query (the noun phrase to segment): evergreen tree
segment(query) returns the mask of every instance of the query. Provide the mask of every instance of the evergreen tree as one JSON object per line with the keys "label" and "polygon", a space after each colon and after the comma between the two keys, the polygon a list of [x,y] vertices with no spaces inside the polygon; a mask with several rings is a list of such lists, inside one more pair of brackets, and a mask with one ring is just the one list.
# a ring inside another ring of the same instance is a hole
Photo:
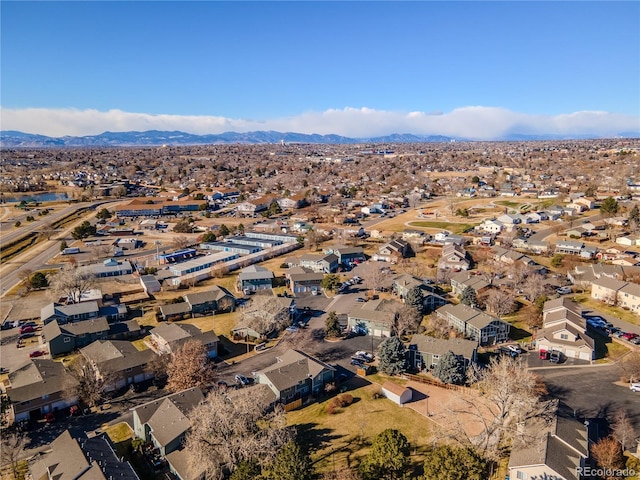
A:
{"label": "evergreen tree", "polygon": [[224,224],[221,224],[219,228],[219,234],[222,236],[226,236],[230,234],[230,231],[228,227]]}
{"label": "evergreen tree", "polygon": [[369,452],[364,459],[360,466],[360,470],[365,480],[370,480],[386,479],[393,480],[403,478],[409,462],[410,445],[406,437],[399,431],[395,429],[386,429],[376,436]]}
{"label": "evergreen tree", "polygon": [[424,308],[424,295],[422,289],[415,287],[408,291],[405,299],[405,303],[409,306],[417,311],[417,312],[422,313]]}
{"label": "evergreen tree", "polygon": [[339,276],[335,274],[329,274],[324,276],[321,282],[321,287],[327,290],[334,291],[337,289],[341,282]]}
{"label": "evergreen tree", "polygon": [[260,478],[261,472],[260,466],[255,462],[245,461],[241,461],[231,475],[230,474],[229,480],[254,480]]}
{"label": "evergreen tree", "polygon": [[472,305],[476,305],[477,303],[477,299],[475,290],[471,287],[467,286],[463,291],[460,298],[460,302],[463,304],[471,306]]}
{"label": "evergreen tree", "polygon": [[215,233],[211,232],[207,232],[203,234],[201,238],[201,241],[205,243],[209,242],[213,242],[216,240],[216,236]]}
{"label": "evergreen tree", "polygon": [[29,281],[31,288],[35,289],[44,288],[48,286],[48,281],[45,275],[41,272],[35,272],[31,277]]}
{"label": "evergreen tree", "polygon": [[608,217],[615,215],[618,211],[619,206],[617,201],[612,197],[608,197],[601,203],[600,211],[603,216]]}
{"label": "evergreen tree", "polygon": [[67,242],[64,240],[63,239],[60,243],[60,248],[59,246],[60,251],[62,251],[69,247],[68,246]]}
{"label": "evergreen tree", "polygon": [[392,375],[403,373],[406,369],[406,363],[405,346],[399,338],[394,336],[387,338],[379,345],[377,355],[378,353],[379,364],[378,368],[385,374]]}
{"label": "evergreen tree", "polygon": [[335,311],[330,311],[325,322],[325,332],[328,337],[339,337],[341,334],[341,329],[338,317]]}
{"label": "evergreen tree", "polygon": [[293,441],[288,443],[280,450],[273,463],[268,469],[267,478],[273,480],[312,480],[314,476],[311,460],[307,452],[303,451],[298,443]]}
{"label": "evergreen tree", "polygon": [[454,447],[447,445],[443,445],[433,448],[427,455],[424,464],[424,475],[421,480],[484,480],[487,476],[487,462],[472,450],[466,448]]}
{"label": "evergreen tree", "polygon": [[628,220],[628,221],[631,226],[634,230],[638,228],[640,225],[640,210],[637,204],[633,206],[633,208],[629,211]]}
{"label": "evergreen tree", "polygon": [[464,365],[464,359],[463,359],[456,355],[451,351],[447,351],[440,359],[439,363],[436,366],[433,371],[433,375],[445,383],[450,384],[461,385],[465,383],[466,377]]}

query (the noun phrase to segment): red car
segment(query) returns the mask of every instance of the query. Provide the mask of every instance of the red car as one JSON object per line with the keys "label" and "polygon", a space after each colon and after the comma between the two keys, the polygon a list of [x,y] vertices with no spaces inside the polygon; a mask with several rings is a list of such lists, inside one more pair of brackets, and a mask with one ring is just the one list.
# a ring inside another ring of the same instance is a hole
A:
{"label": "red car", "polygon": [[50,412],[44,415],[45,422],[47,423],[51,423],[55,422],[55,417],[53,413]]}
{"label": "red car", "polygon": [[623,338],[630,341],[631,340],[637,337],[638,337],[638,335],[634,333],[630,332],[627,332],[623,334],[622,337]]}
{"label": "red car", "polygon": [[35,331],[35,329],[34,327],[30,325],[25,325],[27,326],[22,326],[20,329],[20,334],[27,333],[31,333]]}
{"label": "red car", "polygon": [[38,350],[31,352],[29,355],[30,358],[39,357],[47,354],[46,353],[46,352],[42,350]]}

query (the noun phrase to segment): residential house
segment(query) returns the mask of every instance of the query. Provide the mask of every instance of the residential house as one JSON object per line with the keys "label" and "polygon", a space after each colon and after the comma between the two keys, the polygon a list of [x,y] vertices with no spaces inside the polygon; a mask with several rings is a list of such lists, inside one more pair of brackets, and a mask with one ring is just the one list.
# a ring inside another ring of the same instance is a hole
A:
{"label": "residential house", "polygon": [[332,250],[334,251],[328,253],[334,253],[338,258],[338,262],[343,265],[350,266],[366,261],[366,257],[362,248],[363,247],[338,247]]}
{"label": "residential house", "polygon": [[266,211],[269,207],[274,198],[269,196],[265,196],[257,199],[253,199],[242,202],[237,204],[236,209],[237,212],[242,215],[254,215],[263,211]]}
{"label": "residential house", "polygon": [[482,224],[475,227],[476,231],[484,232],[494,234],[499,234],[504,228],[504,224],[500,221],[496,219],[485,219]]}
{"label": "residential house", "polygon": [[44,325],[54,321],[59,323],[63,323],[99,318],[99,307],[96,301],[90,302],[76,303],[67,305],[63,305],[56,303],[51,303],[42,308],[40,314],[40,318]]}
{"label": "residential house", "polygon": [[332,273],[337,271],[339,264],[337,255],[333,254],[318,255],[316,254],[306,254],[301,257],[298,263],[299,266],[310,270],[317,273],[321,272],[324,273]]}
{"label": "residential house", "polygon": [[575,255],[579,255],[585,246],[584,242],[577,241],[563,240],[557,240],[556,246],[555,253],[564,254]]}
{"label": "residential house", "polygon": [[430,369],[438,364],[443,355],[450,351],[463,360],[465,370],[472,364],[477,362],[477,352],[478,342],[464,339],[441,339],[432,337],[425,335],[415,334],[412,338],[411,342],[407,351],[407,357],[409,365],[417,370]]}
{"label": "residential house", "polygon": [[308,205],[308,203],[304,193],[302,193],[287,197],[280,198],[276,201],[282,210],[289,210],[302,208]]}
{"label": "residential house", "polygon": [[10,402],[10,417],[16,422],[40,419],[45,414],[61,410],[77,404],[77,398],[68,396],[66,392],[74,384],[75,380],[65,369],[62,363],[47,359],[31,359],[8,374],[9,385],[6,392]]}
{"label": "residential house", "polygon": [[147,443],[151,443],[160,453],[165,458],[170,453],[181,448],[185,435],[191,427],[191,423],[188,417],[189,413],[206,399],[200,388],[196,387],[168,395],[132,408],[133,428],[135,436],[142,439]]}
{"label": "residential house", "polygon": [[451,274],[450,281],[452,288],[452,293],[455,295],[462,295],[466,288],[469,287],[473,289],[476,294],[476,296],[484,292],[490,288],[491,284],[485,276],[480,274],[466,271],[462,271]]}
{"label": "residential house", "polygon": [[110,479],[127,480],[140,480],[128,461],[118,456],[114,446],[107,435],[103,433],[89,438],[85,436],[76,439],[72,437],[70,431],[66,429],[50,443],[47,452],[36,456],[28,465],[31,480],[106,480]]}
{"label": "residential house", "polygon": [[544,479],[582,480],[590,477],[580,474],[580,470],[590,465],[589,455],[590,435],[588,422],[582,423],[572,418],[566,418],[556,414],[550,425],[546,425],[543,420],[538,420],[533,424],[524,427],[530,434],[526,436],[531,439],[521,446],[514,447],[511,452],[508,465],[509,471],[509,478],[522,480]]}
{"label": "residential house", "polygon": [[300,272],[297,270],[305,270],[301,267],[296,267],[287,272],[286,276],[289,282],[289,287],[292,293],[309,293],[313,291],[319,292],[322,288],[321,284],[324,277],[324,273],[317,273],[304,271]]}
{"label": "residential house", "polygon": [[134,345],[127,341],[117,340],[98,340],[81,349],[80,352],[101,377],[107,378],[109,382],[105,389],[109,391],[115,390],[153,378],[154,374],[151,364],[157,356],[152,350],[138,350]]}
{"label": "residential house", "polygon": [[185,302],[178,302],[159,306],[159,316],[161,320],[166,321],[173,321],[182,320],[191,317],[191,308],[189,304]]}
{"label": "residential house", "polygon": [[376,336],[377,337],[390,337],[393,333],[395,318],[395,314],[391,307],[393,301],[387,300],[373,300],[352,308],[348,314],[347,321],[348,329],[353,332]]}
{"label": "residential house", "polygon": [[535,333],[536,346],[538,350],[559,351],[568,358],[574,358],[584,360],[592,360],[595,355],[595,342],[587,333],[586,322],[582,315],[582,310],[578,304],[564,297],[560,297],[546,302],[543,308],[543,327]]}
{"label": "residential house", "polygon": [[234,310],[235,306],[235,297],[225,289],[214,284],[209,290],[197,293],[191,293],[183,296],[185,302],[189,305],[192,315],[207,315],[212,313],[229,312]]}
{"label": "residential house", "polygon": [[81,348],[99,339],[104,340],[108,338],[110,326],[105,317],[99,317],[94,319],[77,322],[65,323],[59,323],[57,320],[51,321],[44,325],[42,332],[43,340],[47,342],[49,351],[52,357],[72,352],[76,349]]}
{"label": "residential house", "polygon": [[142,287],[147,294],[151,294],[156,293],[161,291],[161,285],[156,276],[150,274],[148,275],[140,275],[140,282]]}
{"label": "residential house", "polygon": [[238,290],[243,292],[246,290],[252,292],[269,289],[273,288],[274,273],[265,268],[256,265],[252,265],[241,270],[238,276],[237,287]]}
{"label": "residential house", "polygon": [[311,395],[318,395],[324,391],[326,385],[333,382],[336,369],[312,356],[298,350],[289,349],[277,359],[276,364],[258,372],[257,375],[258,383],[266,385],[272,390],[278,402],[290,404],[300,399],[300,404]]}
{"label": "residential house", "polygon": [[423,309],[426,314],[447,303],[446,299],[436,293],[431,285],[418,278],[408,274],[402,274],[394,279],[392,283],[392,291],[403,300],[405,299],[409,291],[416,287],[422,290],[423,298]]}
{"label": "residential house", "polygon": [[406,241],[401,239],[397,239],[389,242],[379,248],[377,253],[373,256],[373,260],[382,261],[386,261],[392,263],[396,263],[400,260],[409,256],[412,252],[411,245]]}
{"label": "residential house", "polygon": [[495,246],[491,248],[492,252],[492,256],[494,260],[503,263],[511,265],[519,263],[532,267],[536,265],[536,262],[526,255],[523,254],[514,250],[508,249],[499,246]]}
{"label": "residential house", "polygon": [[455,270],[453,271],[468,270],[471,266],[471,261],[465,249],[461,246],[457,244],[445,244],[442,249],[442,254],[438,263],[438,268],[441,270]]}
{"label": "residential house", "polygon": [[496,317],[490,315],[478,309],[462,304],[454,305],[448,304],[436,310],[436,315],[440,318],[444,319],[449,325],[465,335],[466,338],[476,341],[482,346],[505,342],[509,339],[510,324]]}
{"label": "residential house", "polygon": [[209,358],[217,357],[218,351],[218,336],[212,331],[202,331],[196,326],[187,324],[169,323],[164,323],[150,330],[150,337],[146,342],[149,347],[159,355],[174,353],[184,343],[192,340],[198,342],[205,346]]}
{"label": "residential house", "polygon": [[636,283],[623,281],[618,280],[606,277],[602,277],[597,279],[593,280],[592,284],[591,297],[612,305],[617,305],[636,313],[640,313],[640,285]]}

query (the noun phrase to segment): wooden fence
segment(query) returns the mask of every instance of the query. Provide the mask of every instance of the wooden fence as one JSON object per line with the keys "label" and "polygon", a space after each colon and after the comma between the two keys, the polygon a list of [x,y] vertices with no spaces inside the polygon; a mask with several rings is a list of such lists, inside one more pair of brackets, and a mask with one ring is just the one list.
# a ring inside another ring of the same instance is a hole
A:
{"label": "wooden fence", "polygon": [[454,391],[465,394],[471,394],[472,389],[462,386],[450,384],[443,383],[439,381],[435,380],[429,378],[424,376],[416,375],[406,373],[401,376],[405,379],[445,389]]}

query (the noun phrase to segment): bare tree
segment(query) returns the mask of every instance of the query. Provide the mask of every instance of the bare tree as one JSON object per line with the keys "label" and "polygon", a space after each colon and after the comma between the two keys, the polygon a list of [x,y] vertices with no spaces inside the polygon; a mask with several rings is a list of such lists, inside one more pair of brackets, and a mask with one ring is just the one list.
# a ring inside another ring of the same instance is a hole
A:
{"label": "bare tree", "polygon": [[254,461],[263,466],[273,461],[282,446],[293,438],[292,431],[287,427],[283,409],[278,406],[271,408],[270,391],[261,385],[250,389],[240,389],[223,394],[216,391],[209,394],[205,402],[194,409],[190,415],[192,427],[185,439],[185,449],[188,453],[189,468],[194,475],[203,474],[205,478],[214,479],[221,478],[222,474],[233,471],[241,461]]}
{"label": "bare tree", "polygon": [[513,312],[515,308],[514,296],[512,292],[505,291],[501,289],[493,289],[489,291],[484,300],[487,310],[491,313],[499,317],[506,315]]}
{"label": "bare tree", "polygon": [[633,440],[635,440],[636,436],[633,424],[626,411],[624,410],[618,410],[615,415],[611,427],[612,435],[620,444],[623,451],[627,448],[626,447],[631,445]]}
{"label": "bare tree", "polygon": [[18,479],[18,466],[20,458],[23,454],[27,443],[27,438],[24,433],[14,428],[10,429],[3,429],[1,442],[0,457],[3,465],[8,464],[11,468],[14,479]]}
{"label": "bare tree", "polygon": [[52,225],[47,223],[42,225],[39,230],[40,230],[40,235],[47,240],[50,240],[51,238],[54,234],[56,230],[52,227]]}
{"label": "bare tree", "polygon": [[287,308],[276,297],[269,295],[255,295],[252,299],[242,310],[240,315],[239,324],[242,327],[249,327],[262,335],[266,335],[272,331],[278,331],[290,324],[290,314]]}
{"label": "bare tree", "polygon": [[398,302],[393,302],[388,304],[387,310],[393,312],[395,320],[393,328],[396,335],[401,337],[407,334],[415,333],[417,330],[422,318],[421,314],[417,310],[406,304],[402,304]]}
{"label": "bare tree", "polygon": [[622,448],[619,442],[611,436],[608,436],[591,446],[591,453],[600,468],[611,473],[603,477],[607,480],[614,480],[620,478],[616,471],[624,468],[624,457]]}
{"label": "bare tree", "polygon": [[125,186],[123,185],[118,185],[111,189],[110,194],[111,192],[111,195],[117,198],[121,198],[125,196],[127,194],[127,190]]}
{"label": "bare tree", "polygon": [[381,268],[377,265],[375,265],[374,268],[370,269],[368,274],[364,281],[364,286],[368,289],[374,292],[379,291],[382,289],[386,281],[390,278],[389,270]]}
{"label": "bare tree", "polygon": [[182,235],[178,236],[173,239],[173,246],[177,249],[183,249],[187,247],[191,242],[188,238]]}
{"label": "bare tree", "polygon": [[95,285],[95,275],[88,271],[79,269],[72,265],[67,265],[49,279],[50,291],[55,302],[61,297],[66,297],[68,303],[78,303],[83,295],[92,289]]}
{"label": "bare tree", "polygon": [[174,353],[167,367],[168,379],[167,388],[171,391],[175,392],[195,387],[201,387],[206,386],[212,383],[215,377],[215,371],[214,366],[208,359],[206,347],[200,342],[196,340],[188,340],[178,347]]}
{"label": "bare tree", "polygon": [[529,301],[533,302],[534,300],[545,292],[544,281],[544,276],[538,273],[533,273],[528,275],[526,279],[523,283],[521,287],[525,296]]}
{"label": "bare tree", "polygon": [[[482,395],[478,398],[459,397],[465,404],[460,408],[451,409],[443,431],[446,436],[456,440],[466,447],[472,448],[486,458],[497,460],[503,456],[502,446],[507,442],[520,446],[531,440],[526,425],[530,423],[549,423],[555,414],[557,404],[552,401],[544,401],[540,399],[546,390],[538,377],[527,369],[525,362],[509,357],[502,357],[498,359],[492,359],[488,368],[481,370],[473,370],[468,373],[477,380],[477,386]],[[469,435],[459,419],[460,415],[470,415],[474,421],[482,425],[483,430],[481,434],[474,437]]]}
{"label": "bare tree", "polygon": [[114,384],[116,379],[116,375],[103,369],[103,371],[98,371],[84,356],[78,356],[69,366],[68,371],[70,375],[63,387],[64,397],[71,399],[76,398],[83,402],[90,407],[94,407],[102,402],[106,395],[106,389]]}
{"label": "bare tree", "polygon": [[619,363],[619,367],[621,371],[621,376],[627,381],[631,382],[640,380],[640,352],[635,352],[629,353],[623,357]]}
{"label": "bare tree", "polygon": [[437,338],[446,339],[451,338],[451,334],[452,330],[448,324],[446,320],[440,317],[434,313],[431,314],[425,317],[425,333],[430,336]]}

